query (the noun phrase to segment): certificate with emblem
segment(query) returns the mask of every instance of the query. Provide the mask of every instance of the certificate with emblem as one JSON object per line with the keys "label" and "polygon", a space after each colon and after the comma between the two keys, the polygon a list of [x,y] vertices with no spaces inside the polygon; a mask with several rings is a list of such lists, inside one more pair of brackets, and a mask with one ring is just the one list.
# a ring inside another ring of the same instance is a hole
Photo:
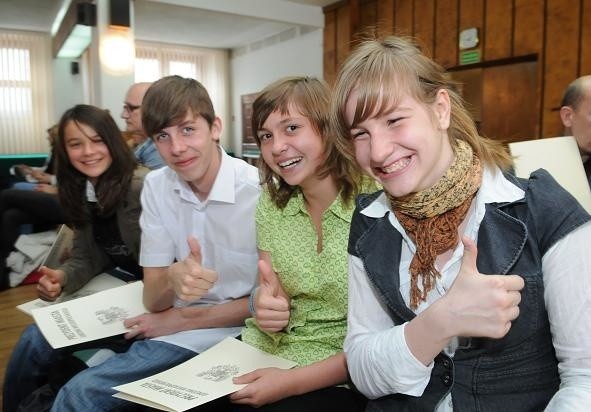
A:
{"label": "certificate with emblem", "polygon": [[91,295],[37,309],[32,309],[32,315],[41,332],[53,348],[58,348],[95,340],[124,333],[128,331],[122,323],[127,318],[137,316],[148,312],[143,304],[143,282],[139,281],[95,293]]}
{"label": "certificate with emblem", "polygon": [[209,349],[189,360],[170,369],[152,376],[112,388],[120,392],[113,396],[164,411],[182,412],[236,391],[246,386],[233,384],[232,378],[261,368],[275,367],[285,369],[293,368],[297,363],[266,353],[232,337],[228,337]]}

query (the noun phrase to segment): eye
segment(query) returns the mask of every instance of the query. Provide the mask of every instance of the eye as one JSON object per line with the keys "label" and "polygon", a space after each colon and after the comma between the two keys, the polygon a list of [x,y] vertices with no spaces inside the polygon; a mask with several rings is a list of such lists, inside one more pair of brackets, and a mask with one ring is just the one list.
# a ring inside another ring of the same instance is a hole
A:
{"label": "eye", "polygon": [[194,128],[190,126],[187,126],[182,128],[182,134],[186,136],[189,135],[191,135],[194,130]]}
{"label": "eye", "polygon": [[161,142],[166,140],[169,136],[167,133],[161,132],[163,133],[156,134],[154,137],[156,141],[157,142]]}
{"label": "eye", "polygon": [[387,124],[388,126],[392,126],[398,124],[401,120],[405,119],[402,117],[397,117],[399,118],[387,119]]}
{"label": "eye", "polygon": [[286,128],[287,133],[294,133],[300,126],[293,124],[291,124],[286,127]]}
{"label": "eye", "polygon": [[260,141],[262,143],[266,141],[268,141],[272,138],[272,134],[270,133],[260,133],[259,135],[258,133],[258,138]]}
{"label": "eye", "polygon": [[358,140],[363,138],[367,138],[369,136],[367,132],[364,130],[359,129],[355,129],[350,131],[351,138],[354,140]]}

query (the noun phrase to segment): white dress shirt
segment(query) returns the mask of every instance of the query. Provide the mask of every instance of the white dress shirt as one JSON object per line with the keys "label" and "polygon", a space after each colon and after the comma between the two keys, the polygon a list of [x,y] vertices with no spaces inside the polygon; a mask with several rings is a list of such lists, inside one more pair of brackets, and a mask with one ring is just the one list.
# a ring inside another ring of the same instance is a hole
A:
{"label": "white dress shirt", "polygon": [[[151,172],[146,176],[141,198],[143,210],[140,220],[142,232],[140,262],[141,267],[167,267],[175,261],[183,261],[189,254],[188,237],[193,236],[200,242],[203,266],[217,271],[219,277],[213,288],[193,305],[209,305],[223,303],[249,295],[256,282],[258,257],[255,230],[255,210],[260,191],[258,170],[244,161],[230,157],[221,148],[222,152],[221,166],[208,198],[204,201],[200,201],[185,181],[181,180],[171,168],[165,167]],[[154,339],[175,344],[199,353],[228,336],[239,336],[241,327],[183,331]]]}
{"label": "white dress shirt", "polygon": [[[560,388],[548,406],[547,411],[587,411],[591,405],[591,266],[588,253],[591,236],[591,221],[570,233],[548,250],[542,259],[544,295],[561,381]],[[372,400],[395,392],[420,397],[429,382],[433,363],[425,366],[413,356],[406,342],[404,332],[405,324],[395,326],[386,309],[378,298],[366,275],[362,261],[357,257],[349,255],[349,287],[348,332],[345,343],[345,350],[351,376],[358,389]],[[498,169],[492,170],[484,169],[481,187],[473,202],[463,225],[465,235],[476,241],[479,227],[485,213],[485,204],[495,202],[509,202],[523,198],[524,192],[506,179]],[[448,261],[439,269],[441,276],[435,288],[428,293],[426,302],[422,302],[415,313],[420,313],[446,293],[458,274],[463,253],[463,245],[460,241]],[[416,248],[405,232],[393,213],[389,213],[389,221],[401,234],[403,238],[399,270],[400,276],[400,291],[409,307],[410,285],[409,266]],[[386,196],[382,195],[360,212],[366,216],[380,218],[390,210]],[[453,411],[453,401],[451,393],[438,405],[437,412]],[[456,346],[455,338],[444,351],[452,357]]]}

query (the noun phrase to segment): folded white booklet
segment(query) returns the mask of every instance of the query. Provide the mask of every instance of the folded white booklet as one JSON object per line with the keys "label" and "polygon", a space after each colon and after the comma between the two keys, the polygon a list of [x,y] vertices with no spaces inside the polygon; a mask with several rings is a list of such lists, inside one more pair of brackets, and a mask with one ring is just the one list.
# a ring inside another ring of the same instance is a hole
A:
{"label": "folded white booklet", "polygon": [[45,307],[32,310],[32,315],[37,325],[47,340],[54,349],[99,339],[124,333],[129,330],[122,325],[124,319],[148,312],[144,307],[142,298],[143,282],[138,281],[96,293],[92,295]]}
{"label": "folded white booklet", "polygon": [[29,315],[32,316],[32,310],[48,306],[78,298],[91,295],[95,293],[115,287],[124,285],[127,283],[107,273],[102,273],[91,279],[85,286],[73,293],[60,295],[55,301],[46,301],[39,298],[19,305],[16,308]]}
{"label": "folded white booklet", "polygon": [[233,384],[232,378],[260,368],[274,367],[288,369],[295,367],[296,363],[264,352],[234,338],[228,337],[204,352],[177,366],[165,371],[149,377],[112,388],[118,391],[116,397],[165,411],[179,412],[184,411],[234,392],[246,386]]}

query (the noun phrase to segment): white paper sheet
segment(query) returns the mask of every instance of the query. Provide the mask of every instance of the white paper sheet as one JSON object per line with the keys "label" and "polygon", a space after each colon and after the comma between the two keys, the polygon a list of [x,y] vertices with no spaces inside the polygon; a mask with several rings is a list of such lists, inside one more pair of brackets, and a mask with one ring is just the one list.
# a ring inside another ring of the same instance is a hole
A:
{"label": "white paper sheet", "polygon": [[591,193],[575,138],[571,136],[547,138],[511,143],[509,146],[511,153],[515,158],[515,173],[517,177],[528,178],[531,173],[540,168],[546,169],[554,178],[560,184],[573,195],[586,210],[591,214]]}
{"label": "white paper sheet", "polygon": [[58,348],[99,339],[124,333],[128,330],[123,325],[124,319],[149,312],[145,309],[142,301],[143,283],[138,281],[96,293],[91,295],[41,308],[32,310],[32,315],[37,325],[47,340],[53,348]]}
{"label": "white paper sheet", "polygon": [[296,363],[264,352],[229,336],[216,345],[190,360],[168,370],[144,379],[114,387],[119,392],[113,396],[166,411],[181,412],[234,392],[247,385],[236,385],[232,383],[232,378],[260,368],[275,367],[286,369],[294,367]]}
{"label": "white paper sheet", "polygon": [[61,295],[54,301],[46,301],[38,298],[15,307],[28,315],[32,316],[32,310],[45,307],[56,304],[91,295],[98,292],[120,286],[125,285],[126,282],[106,273],[102,273],[93,278],[83,287],[74,293]]}

